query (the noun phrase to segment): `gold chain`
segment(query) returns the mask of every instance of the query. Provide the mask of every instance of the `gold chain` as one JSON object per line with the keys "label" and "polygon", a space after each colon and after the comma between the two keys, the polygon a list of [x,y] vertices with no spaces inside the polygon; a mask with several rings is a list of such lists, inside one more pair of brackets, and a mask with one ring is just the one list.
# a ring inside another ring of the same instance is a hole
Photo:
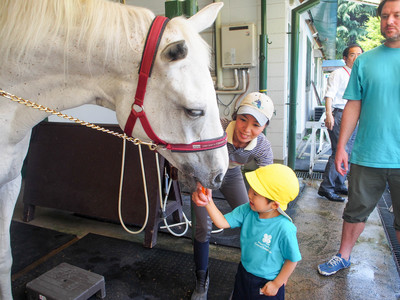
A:
{"label": "gold chain", "polygon": [[133,144],[138,145],[142,144],[148,146],[150,150],[154,151],[159,146],[151,142],[143,142],[137,138],[129,137],[125,134],[118,133],[108,129],[99,126],[92,123],[83,121],[79,119],[75,118],[54,110],[36,103],[19,97],[9,93],[1,89],[0,90],[0,95],[6,98],[32,108],[40,110],[74,122],[81,125],[106,133],[110,134],[133,143]]}

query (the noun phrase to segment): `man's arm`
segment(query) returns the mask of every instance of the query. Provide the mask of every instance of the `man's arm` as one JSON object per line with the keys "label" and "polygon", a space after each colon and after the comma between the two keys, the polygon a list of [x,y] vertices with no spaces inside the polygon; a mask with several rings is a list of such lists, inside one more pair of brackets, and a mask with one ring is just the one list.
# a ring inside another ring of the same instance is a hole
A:
{"label": "man's arm", "polygon": [[327,83],[327,87],[325,95],[325,109],[326,114],[325,125],[329,130],[332,130],[334,125],[334,120],[332,112],[332,107],[334,98],[337,94],[342,82],[340,79],[340,70],[335,70],[335,71],[331,73],[328,79]]}
{"label": "man's arm", "polygon": [[326,115],[325,122],[325,126],[330,130],[332,130],[334,125],[334,120],[332,112],[332,103],[333,99],[329,97],[325,97],[325,106],[326,110],[325,111]]}
{"label": "man's arm", "polygon": [[358,122],[361,110],[361,100],[349,100],[346,105],[343,112],[340,131],[339,140],[337,145],[337,149],[335,157],[335,165],[336,169],[341,175],[345,175],[348,170],[348,155],[345,149],[347,143],[352,134],[356,127]]}

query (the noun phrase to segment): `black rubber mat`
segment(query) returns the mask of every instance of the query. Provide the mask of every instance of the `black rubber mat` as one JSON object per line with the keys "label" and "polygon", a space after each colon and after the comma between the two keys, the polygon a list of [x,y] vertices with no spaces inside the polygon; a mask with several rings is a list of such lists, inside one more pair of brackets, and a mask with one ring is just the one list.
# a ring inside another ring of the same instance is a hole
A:
{"label": "black rubber mat", "polygon": [[11,244],[13,259],[12,274],[16,274],[52,251],[57,249],[76,238],[76,236],[28,224],[14,221],[12,221],[10,230],[11,238]]}
{"label": "black rubber mat", "polygon": [[[173,300],[180,299],[189,299],[195,284],[193,272],[194,268],[192,255],[154,248],[150,249],[144,247],[140,244],[93,234],[89,234],[54,256],[33,270],[13,282],[13,288],[14,300],[25,299],[25,287],[27,283],[64,262],[95,273],[104,276],[106,285],[106,299],[116,300],[121,299],[153,299]],[[233,287],[237,264],[214,259],[210,259],[210,285],[208,299],[228,299]]]}

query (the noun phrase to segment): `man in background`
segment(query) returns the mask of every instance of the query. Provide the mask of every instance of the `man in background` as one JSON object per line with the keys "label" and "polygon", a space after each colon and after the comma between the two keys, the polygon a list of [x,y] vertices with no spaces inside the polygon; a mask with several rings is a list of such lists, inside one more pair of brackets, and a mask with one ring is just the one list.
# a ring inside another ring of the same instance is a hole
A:
{"label": "man in background", "polygon": [[[355,60],[363,51],[361,47],[356,44],[352,44],[343,51],[343,59],[345,62],[345,66],[337,69],[330,74],[328,81],[327,90],[325,96],[326,117],[325,122],[325,126],[327,127],[331,144],[332,153],[328,160],[323,177],[323,180],[319,187],[318,194],[332,201],[343,202],[346,200],[339,194],[348,195],[348,190],[345,183],[346,179],[346,174],[342,175],[337,172],[334,164],[335,160],[336,150],[339,137],[340,127],[344,106],[345,107],[347,100],[343,99],[343,95],[348,83],[353,65]],[[357,131],[357,127],[346,144],[346,152],[350,155],[354,142]]]}

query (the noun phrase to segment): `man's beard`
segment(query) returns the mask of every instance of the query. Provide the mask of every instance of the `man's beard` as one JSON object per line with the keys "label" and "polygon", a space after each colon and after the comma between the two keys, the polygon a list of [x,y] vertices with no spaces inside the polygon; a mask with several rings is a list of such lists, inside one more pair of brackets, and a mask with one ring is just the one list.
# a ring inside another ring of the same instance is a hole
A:
{"label": "man's beard", "polygon": [[385,32],[381,31],[381,34],[385,37],[386,41],[391,42],[395,42],[400,41],[400,34],[396,34],[390,37],[387,37]]}

